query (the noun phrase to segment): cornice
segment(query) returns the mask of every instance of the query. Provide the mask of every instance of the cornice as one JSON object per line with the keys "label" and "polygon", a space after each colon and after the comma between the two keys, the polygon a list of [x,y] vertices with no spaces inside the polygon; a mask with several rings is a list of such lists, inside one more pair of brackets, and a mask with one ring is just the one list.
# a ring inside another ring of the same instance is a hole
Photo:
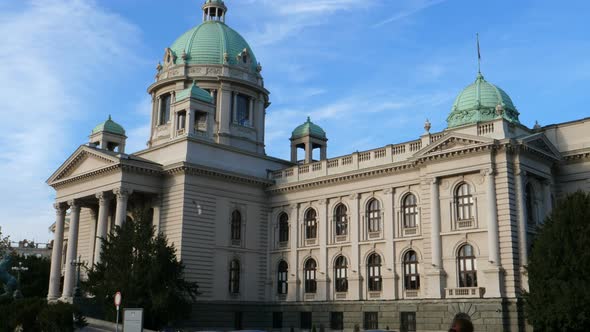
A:
{"label": "cornice", "polygon": [[225,179],[233,182],[251,184],[265,186],[269,186],[275,183],[271,180],[257,177],[238,174],[237,173],[227,172],[198,165],[182,162],[176,164],[170,165],[165,168],[163,172],[168,175],[183,174],[206,176]]}

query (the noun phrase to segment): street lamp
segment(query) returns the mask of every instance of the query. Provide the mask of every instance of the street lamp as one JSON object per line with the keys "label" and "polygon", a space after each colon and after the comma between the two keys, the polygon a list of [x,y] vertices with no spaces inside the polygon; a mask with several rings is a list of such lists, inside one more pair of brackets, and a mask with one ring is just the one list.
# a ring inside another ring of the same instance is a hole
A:
{"label": "street lamp", "polygon": [[75,259],[71,261],[71,265],[75,267],[77,269],[77,273],[76,286],[74,292],[74,296],[76,297],[80,297],[80,274],[81,266],[85,264],[81,261],[81,256],[79,256],[77,260]]}
{"label": "street lamp", "polygon": [[28,271],[28,267],[24,267],[22,263],[23,262],[19,262],[19,266],[17,267],[12,267],[12,270],[17,272],[17,288],[13,295],[15,299],[21,298],[23,297],[21,292],[20,289],[20,280],[21,272],[23,272]]}

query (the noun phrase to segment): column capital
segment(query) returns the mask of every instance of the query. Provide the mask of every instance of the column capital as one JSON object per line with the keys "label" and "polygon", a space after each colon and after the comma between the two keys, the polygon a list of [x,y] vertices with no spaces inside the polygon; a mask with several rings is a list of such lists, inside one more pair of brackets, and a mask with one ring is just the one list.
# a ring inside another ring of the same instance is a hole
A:
{"label": "column capital", "polygon": [[67,208],[67,207],[66,203],[62,202],[57,202],[53,204],[54,209],[55,208],[57,216],[58,215],[60,215],[66,212]]}
{"label": "column capital", "polygon": [[358,193],[353,193],[349,195],[348,199],[352,201],[352,200],[356,200],[360,198],[360,194]]}
{"label": "column capital", "polygon": [[383,190],[383,194],[386,195],[393,195],[395,191],[395,189],[393,188],[387,188]]}
{"label": "column capital", "polygon": [[428,178],[427,182],[428,180],[428,183],[435,185],[433,184],[438,184],[439,182],[439,178],[437,177],[430,177],[432,178]]}
{"label": "column capital", "polygon": [[161,203],[161,195],[157,194],[151,197],[151,206],[154,207],[159,206]]}
{"label": "column capital", "polygon": [[319,199],[318,202],[320,205],[324,205],[327,204],[327,199],[323,198],[321,199]]}
{"label": "column capital", "polygon": [[111,198],[111,194],[108,192],[98,192],[100,193],[96,193],[95,196],[98,199],[99,203],[100,204],[105,204]]}
{"label": "column capital", "polygon": [[117,196],[117,199],[127,199],[133,192],[133,190],[126,188],[124,188],[120,187],[122,188],[117,188],[113,189],[113,193]]}
{"label": "column capital", "polygon": [[483,176],[492,176],[496,175],[496,173],[494,169],[490,167],[491,168],[488,168],[480,170],[480,174]]}
{"label": "column capital", "polygon": [[79,201],[72,199],[73,200],[69,200],[67,203],[69,206],[72,212],[73,212],[77,210],[79,211],[80,207]]}

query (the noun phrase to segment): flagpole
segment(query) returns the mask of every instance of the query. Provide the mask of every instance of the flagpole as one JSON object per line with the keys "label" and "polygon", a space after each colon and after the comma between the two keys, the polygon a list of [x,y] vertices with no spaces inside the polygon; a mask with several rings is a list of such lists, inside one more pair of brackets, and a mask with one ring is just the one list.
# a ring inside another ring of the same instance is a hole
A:
{"label": "flagpole", "polygon": [[478,61],[478,74],[481,74],[480,67],[481,57],[480,50],[479,39],[479,35],[480,34],[476,33],[477,45]]}

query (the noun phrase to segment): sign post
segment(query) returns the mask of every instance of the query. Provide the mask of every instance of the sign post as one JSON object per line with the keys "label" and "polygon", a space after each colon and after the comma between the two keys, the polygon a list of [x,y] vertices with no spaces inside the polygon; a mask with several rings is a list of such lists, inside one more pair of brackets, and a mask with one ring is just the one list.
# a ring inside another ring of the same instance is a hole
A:
{"label": "sign post", "polygon": [[114,303],[116,307],[117,312],[116,313],[116,332],[118,332],[119,313],[120,306],[122,298],[121,293],[117,291],[114,297]]}

